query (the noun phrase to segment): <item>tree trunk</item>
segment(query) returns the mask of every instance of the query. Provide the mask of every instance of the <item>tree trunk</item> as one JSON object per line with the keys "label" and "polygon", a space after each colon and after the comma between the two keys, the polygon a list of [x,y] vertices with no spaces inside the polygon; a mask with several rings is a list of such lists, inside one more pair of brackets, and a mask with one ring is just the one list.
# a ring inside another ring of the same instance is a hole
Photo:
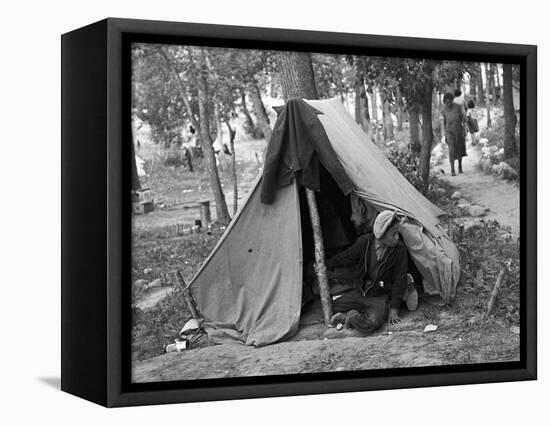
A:
{"label": "tree trunk", "polygon": [[364,84],[362,84],[361,87],[361,96],[363,113],[364,117],[364,121],[363,122],[364,126],[370,128],[370,122],[369,105],[367,93]]}
{"label": "tree trunk", "polygon": [[[281,76],[281,84],[285,101],[295,98],[318,99],[310,53],[286,52],[279,53]],[[306,195],[312,226],[314,240],[316,271],[325,323],[328,327],[332,314],[332,309],[325,264],[324,251],[324,245],[321,226],[314,192],[306,187]]]}
{"label": "tree trunk", "polygon": [[377,88],[373,87],[371,92],[372,118],[374,122],[374,123],[378,123],[378,103],[377,98],[376,89]]}
{"label": "tree trunk", "polygon": [[503,92],[504,114],[504,155],[505,159],[514,158],[517,154],[517,149],[515,137],[515,130],[516,122],[515,111],[513,101],[512,74],[512,64],[503,64]]}
{"label": "tree trunk", "polygon": [[490,108],[491,103],[490,96],[490,85],[491,87],[490,81],[491,81],[489,68],[490,68],[488,63],[487,63],[485,68],[486,74],[486,93],[485,91],[486,97],[486,109],[487,121],[486,126],[488,129],[492,127],[491,115]]}
{"label": "tree trunk", "polygon": [[368,108],[368,100],[365,88],[362,77],[358,76],[355,83],[355,120],[357,124],[359,124],[365,133],[370,134],[370,120]]}
{"label": "tree trunk", "polygon": [[245,116],[245,123],[244,128],[246,129],[247,133],[254,137],[256,137],[256,124],[255,124],[252,116],[247,106],[246,99],[246,93],[242,90],[240,90],[241,96],[241,108]]}
{"label": "tree trunk", "polygon": [[496,82],[496,86],[495,90],[496,94],[496,98],[494,99],[501,99],[502,97],[502,87],[500,79],[499,71],[499,67],[498,64],[494,64],[494,73]]}
{"label": "tree trunk", "polygon": [[364,119],[361,108],[361,84],[360,82],[356,80],[354,89],[355,97],[355,122],[361,126],[363,125],[363,119]]}
{"label": "tree trunk", "polygon": [[269,121],[268,115],[262,100],[260,90],[256,82],[253,82],[248,85],[249,91],[249,98],[251,102],[252,106],[253,112],[257,120],[257,126],[261,131],[263,135],[267,142],[270,140],[272,132]]}
{"label": "tree trunk", "polygon": [[495,65],[494,63],[490,63],[489,69],[490,75],[491,95],[491,100],[493,105],[497,105],[497,95],[495,77]]}
{"label": "tree trunk", "polygon": [[469,84],[470,95],[471,95],[476,102],[477,102],[477,77],[473,72],[470,77]]}
{"label": "tree trunk", "polygon": [[399,86],[397,86],[396,93],[397,118],[398,130],[398,131],[402,131],[403,129],[403,100],[401,94],[401,92]]}
{"label": "tree trunk", "polygon": [[228,129],[229,135],[229,141],[231,152],[231,160],[232,164],[231,169],[232,174],[233,190],[233,215],[235,216],[237,212],[238,208],[238,186],[236,168],[236,155],[235,151],[234,142],[236,134],[236,130],[231,127],[230,123],[226,120],[226,125]]}
{"label": "tree trunk", "polygon": [[311,57],[310,53],[302,52],[281,52],[279,56],[281,80],[284,100],[289,100],[295,98],[317,99],[318,97]]}
{"label": "tree trunk", "polygon": [[210,184],[214,197],[216,205],[217,221],[223,224],[227,224],[230,220],[226,202],[221,185],[216,164],[216,160],[209,128],[209,115],[207,103],[209,98],[208,94],[207,69],[204,63],[204,49],[201,48],[201,53],[200,74],[197,82],[198,92],[198,101],[199,107],[201,144],[210,180]]}
{"label": "tree trunk", "polygon": [[214,116],[216,127],[216,139],[220,146],[223,150],[223,140],[222,123],[220,111],[218,102],[217,97],[213,96],[214,108]]}
{"label": "tree trunk", "polygon": [[426,193],[428,189],[428,185],[430,166],[430,161],[433,138],[432,115],[432,102],[433,82],[430,80],[425,83],[425,91],[422,104],[422,144],[420,156],[420,173],[424,188],[422,192]]}
{"label": "tree trunk", "polygon": [[388,98],[385,95],[383,101],[383,116],[384,136],[384,140],[394,140],[394,130],[393,121],[391,116],[390,103]]}
{"label": "tree trunk", "polygon": [[482,72],[481,63],[476,63],[477,81],[478,86],[477,90],[478,94],[478,102],[483,102],[484,94],[484,89],[482,76]]}
{"label": "tree trunk", "polygon": [[419,109],[417,104],[413,103],[409,105],[409,118],[410,138],[410,142],[411,150],[418,155],[421,150],[421,145],[419,135]]}

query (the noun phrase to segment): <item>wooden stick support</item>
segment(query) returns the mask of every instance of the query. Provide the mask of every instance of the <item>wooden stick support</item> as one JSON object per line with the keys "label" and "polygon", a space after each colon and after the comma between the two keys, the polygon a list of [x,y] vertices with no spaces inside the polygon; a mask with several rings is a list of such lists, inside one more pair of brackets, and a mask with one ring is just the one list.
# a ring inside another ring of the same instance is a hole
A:
{"label": "wooden stick support", "polygon": [[315,197],[315,193],[310,189],[306,188],[306,194],[309,211],[313,232],[315,252],[315,269],[317,277],[325,325],[330,325],[330,320],[332,316],[332,308],[325,262],[325,253],[319,214]]}
{"label": "wooden stick support", "polygon": [[197,309],[196,304],[190,292],[189,288],[179,270],[175,272],[177,278],[177,282],[184,295],[184,299],[189,310],[191,314],[194,319],[199,320],[199,314]]}
{"label": "wooden stick support", "polygon": [[497,277],[497,279],[492,292],[490,299],[489,299],[487,311],[484,317],[486,318],[490,316],[492,313],[496,304],[497,298],[503,281],[507,270],[505,265],[500,271]]}

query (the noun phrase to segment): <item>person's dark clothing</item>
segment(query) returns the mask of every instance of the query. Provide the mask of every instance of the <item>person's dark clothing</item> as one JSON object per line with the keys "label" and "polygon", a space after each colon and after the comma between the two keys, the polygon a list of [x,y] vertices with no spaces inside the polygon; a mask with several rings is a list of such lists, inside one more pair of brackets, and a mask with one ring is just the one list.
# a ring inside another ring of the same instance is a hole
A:
{"label": "person's dark clothing", "polygon": [[333,312],[338,313],[348,313],[345,320],[346,326],[350,326],[355,329],[366,335],[375,331],[381,327],[385,321],[387,316],[388,306],[384,297],[367,297],[362,294],[360,290],[353,289],[338,296],[332,303]]}
{"label": "person's dark clothing", "polygon": [[326,261],[327,269],[359,264],[359,275],[361,286],[361,292],[365,295],[370,297],[385,296],[390,298],[390,307],[398,309],[401,305],[407,284],[408,253],[403,243],[399,242],[396,247],[388,248],[380,261],[373,262],[372,258],[376,259],[375,250],[375,238],[373,234],[365,234],[358,237],[354,244],[342,252],[335,255]]}
{"label": "person's dark clothing", "polygon": [[454,103],[453,103],[451,107],[444,107],[441,112],[444,122],[444,127],[445,137],[449,150],[449,160],[451,161],[458,160],[467,155],[466,151],[464,125],[465,119],[464,106]]}
{"label": "person's dark clothing", "polygon": [[342,192],[347,196],[353,189],[353,185],[337,158],[326,133],[317,116],[320,112],[300,99],[288,100],[285,106],[280,109],[266,153],[262,182],[261,202],[268,204],[273,202],[278,188],[290,184],[295,176],[303,186],[316,191],[320,191],[319,160],[328,171],[337,183]]}

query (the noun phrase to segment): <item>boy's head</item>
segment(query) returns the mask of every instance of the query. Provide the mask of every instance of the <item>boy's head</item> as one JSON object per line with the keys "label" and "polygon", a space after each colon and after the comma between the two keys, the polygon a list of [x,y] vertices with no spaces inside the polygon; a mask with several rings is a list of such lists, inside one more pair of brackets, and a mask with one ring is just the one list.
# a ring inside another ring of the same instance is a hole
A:
{"label": "boy's head", "polygon": [[460,97],[462,94],[461,90],[460,89],[456,89],[454,92],[454,96],[456,97]]}
{"label": "boy's head", "polygon": [[386,247],[395,247],[399,241],[399,230],[397,212],[395,211],[386,210],[379,214],[374,222],[373,229],[374,236]]}
{"label": "boy's head", "polygon": [[475,107],[475,104],[473,100],[469,100],[467,104],[467,106],[470,110],[471,109]]}

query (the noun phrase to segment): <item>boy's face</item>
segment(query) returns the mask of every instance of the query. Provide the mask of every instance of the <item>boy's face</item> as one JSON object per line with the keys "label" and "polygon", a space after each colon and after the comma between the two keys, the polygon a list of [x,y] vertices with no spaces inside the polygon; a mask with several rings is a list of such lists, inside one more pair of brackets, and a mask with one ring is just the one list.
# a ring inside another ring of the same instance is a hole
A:
{"label": "boy's face", "polygon": [[398,244],[399,240],[399,235],[398,224],[395,224],[388,229],[380,240],[381,243],[386,247],[394,247]]}

